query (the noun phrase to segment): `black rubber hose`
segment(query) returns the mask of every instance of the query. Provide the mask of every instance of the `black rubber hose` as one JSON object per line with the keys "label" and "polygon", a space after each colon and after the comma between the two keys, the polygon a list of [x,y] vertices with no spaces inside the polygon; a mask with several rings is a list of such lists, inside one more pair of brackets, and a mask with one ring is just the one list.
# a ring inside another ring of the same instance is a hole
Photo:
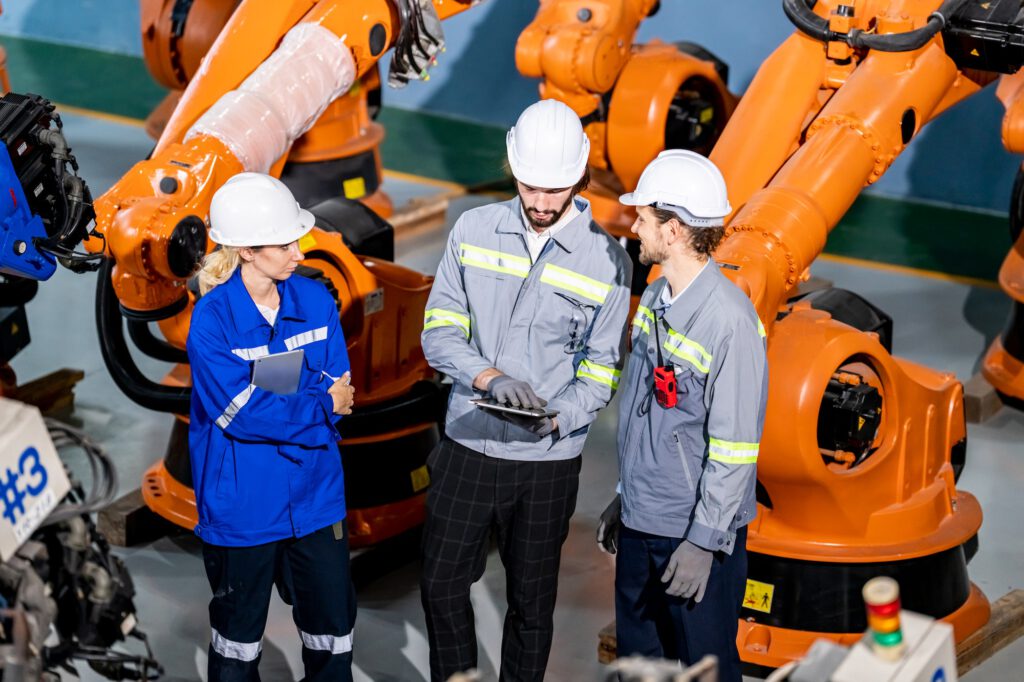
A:
{"label": "black rubber hose", "polygon": [[950,17],[955,14],[968,0],[945,0],[938,10],[930,16],[925,26],[907,33],[876,35],[855,28],[848,34],[835,33],[830,30],[828,20],[812,12],[814,0],[783,0],[783,9],[788,19],[802,32],[813,38],[823,42],[843,41],[855,48],[864,48],[887,52],[902,52],[916,50],[923,46],[944,28]]}
{"label": "black rubber hose", "polygon": [[164,362],[188,364],[188,357],[185,351],[153,335],[150,329],[148,322],[140,320],[132,320],[127,320],[129,335],[132,341],[141,352],[150,357]]}
{"label": "black rubber hose", "polygon": [[814,13],[812,9],[814,3],[808,4],[807,0],[783,0],[783,9],[786,16],[796,28],[810,37],[823,42],[828,42],[834,39],[835,35],[828,28],[829,24],[828,20]]}
{"label": "black rubber hose", "polygon": [[131,356],[123,331],[123,322],[118,301],[111,282],[112,260],[106,259],[98,272],[96,303],[96,318],[101,351],[105,363],[116,385],[132,400],[141,406],[151,410],[189,415],[191,388],[170,387],[154,382],[142,373]]}

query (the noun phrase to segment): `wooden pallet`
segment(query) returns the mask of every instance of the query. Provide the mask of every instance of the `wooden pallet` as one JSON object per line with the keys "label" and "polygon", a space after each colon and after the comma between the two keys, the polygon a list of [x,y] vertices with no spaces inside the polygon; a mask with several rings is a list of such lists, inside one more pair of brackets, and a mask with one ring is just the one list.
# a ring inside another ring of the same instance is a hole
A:
{"label": "wooden pallet", "polygon": [[[964,675],[990,658],[995,654],[1024,635],[1024,590],[1018,589],[1008,593],[992,604],[992,612],[989,622],[983,627],[958,644],[956,648],[959,675]],[[603,664],[607,664],[615,660],[617,654],[615,620],[599,631],[598,648],[598,661]]]}

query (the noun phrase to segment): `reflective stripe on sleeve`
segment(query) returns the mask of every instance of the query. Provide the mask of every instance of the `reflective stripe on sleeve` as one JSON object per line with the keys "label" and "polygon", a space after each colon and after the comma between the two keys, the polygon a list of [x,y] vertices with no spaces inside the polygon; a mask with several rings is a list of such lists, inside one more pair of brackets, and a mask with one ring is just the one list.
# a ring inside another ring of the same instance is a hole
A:
{"label": "reflective stripe on sleeve", "polygon": [[668,337],[662,347],[668,352],[692,365],[699,371],[705,374],[709,373],[712,355],[706,351],[704,347],[681,334],[671,329],[668,332]]}
{"label": "reflective stripe on sleeve", "polygon": [[231,402],[222,414],[215,422],[221,429],[226,429],[234,418],[238,411],[246,405],[255,389],[255,385],[249,384],[245,389],[233,398]]}
{"label": "reflective stripe on sleeve", "polygon": [[712,437],[709,440],[709,459],[728,464],[751,464],[757,461],[759,449],[759,443],[734,442],[722,440]]}
{"label": "reflective stripe on sleeve", "polygon": [[424,330],[447,326],[454,326],[460,328],[468,339],[470,336],[470,317],[451,311],[440,309],[430,309],[425,311],[424,318]]}
{"label": "reflective stripe on sleeve", "polygon": [[603,304],[611,291],[611,286],[567,269],[550,264],[546,264],[540,279],[541,282],[573,292],[599,304]]}
{"label": "reflective stripe on sleeve", "polygon": [[240,348],[232,349],[231,352],[244,360],[251,361],[260,358],[268,356],[269,352],[268,346],[264,345],[259,347],[247,348]]}
{"label": "reflective stripe on sleeve", "polygon": [[475,246],[465,243],[460,243],[460,262],[465,265],[524,278],[528,276],[531,266],[531,262],[529,258],[512,255],[498,251]]}
{"label": "reflective stripe on sleeve", "polygon": [[325,326],[297,334],[285,339],[284,344],[289,351],[314,342],[327,340],[327,327]]}
{"label": "reflective stripe on sleeve", "polygon": [[621,372],[613,367],[604,366],[584,359],[580,364],[577,370],[576,376],[580,378],[587,378],[611,387],[613,390],[617,389]]}
{"label": "reflective stripe on sleeve", "polygon": [[215,629],[212,629],[211,642],[212,647],[216,653],[223,657],[247,662],[255,660],[261,654],[261,641],[246,643],[235,642],[224,637]]}
{"label": "reflective stripe on sleeve", "polygon": [[300,629],[299,634],[305,648],[317,651],[327,651],[334,655],[346,653],[352,651],[353,639],[353,635],[351,632],[345,636],[322,635],[315,635],[304,632]]}

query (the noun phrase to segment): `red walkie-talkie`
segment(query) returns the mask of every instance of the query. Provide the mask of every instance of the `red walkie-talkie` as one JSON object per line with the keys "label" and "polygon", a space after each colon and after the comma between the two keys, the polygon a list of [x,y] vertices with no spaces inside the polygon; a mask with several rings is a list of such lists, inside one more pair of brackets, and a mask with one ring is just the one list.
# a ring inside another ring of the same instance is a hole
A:
{"label": "red walkie-talkie", "polygon": [[674,408],[677,404],[677,387],[674,367],[670,364],[657,367],[654,370],[654,388],[657,401],[662,408]]}
{"label": "red walkie-talkie", "polygon": [[668,409],[676,407],[678,400],[676,379],[674,366],[670,363],[664,363],[662,353],[659,333],[660,319],[655,315],[654,324],[657,349],[658,365],[654,369],[654,391],[658,404],[663,408]]}

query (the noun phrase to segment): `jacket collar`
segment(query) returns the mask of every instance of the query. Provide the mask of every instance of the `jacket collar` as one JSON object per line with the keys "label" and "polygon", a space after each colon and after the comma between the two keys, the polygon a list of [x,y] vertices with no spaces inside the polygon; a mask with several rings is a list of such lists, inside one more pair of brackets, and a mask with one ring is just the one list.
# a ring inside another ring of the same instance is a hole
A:
{"label": "jacket collar", "polygon": [[[579,247],[590,231],[589,227],[592,222],[592,214],[590,202],[581,196],[577,195],[572,198],[581,213],[550,238],[566,251],[570,253]],[[517,196],[505,203],[509,209],[504,218],[495,230],[499,233],[514,234],[522,235],[525,245],[526,229],[522,217],[523,211],[520,198]]]}
{"label": "jacket collar", "polygon": [[[229,279],[223,286],[227,288],[228,292],[229,309],[236,329],[241,332],[247,332],[269,324],[260,312],[245,286],[241,276],[241,267],[238,267]],[[295,289],[291,282],[292,278],[298,276],[294,274],[288,279],[276,283],[281,301],[277,319],[289,319],[303,321],[307,319],[307,314]]]}
{"label": "jacket collar", "polygon": [[669,305],[662,303],[661,298],[662,292],[668,285],[667,280],[663,277],[658,280],[659,287],[654,293],[653,309],[659,311],[671,328],[681,332],[689,328],[695,315],[703,306],[719,283],[720,279],[724,277],[720,272],[719,265],[711,258],[706,266],[701,270],[689,286],[675,302]]}

